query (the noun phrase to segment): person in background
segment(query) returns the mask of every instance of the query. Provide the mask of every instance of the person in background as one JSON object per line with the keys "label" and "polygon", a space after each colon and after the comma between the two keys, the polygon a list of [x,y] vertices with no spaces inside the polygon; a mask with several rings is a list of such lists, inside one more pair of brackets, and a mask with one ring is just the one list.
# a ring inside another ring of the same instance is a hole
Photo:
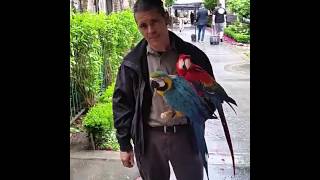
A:
{"label": "person in background", "polygon": [[205,31],[208,21],[208,11],[204,6],[204,4],[201,4],[201,6],[198,12],[197,13],[197,19],[196,19],[198,31],[198,43],[200,40],[200,34],[201,36],[201,42],[205,41],[204,40]]}
{"label": "person in background", "polygon": [[214,28],[216,32],[219,36],[221,42],[223,42],[223,38],[225,22],[225,17],[227,13],[225,9],[226,8],[223,8],[221,3],[218,3],[218,5],[213,12],[213,17],[215,26]]}

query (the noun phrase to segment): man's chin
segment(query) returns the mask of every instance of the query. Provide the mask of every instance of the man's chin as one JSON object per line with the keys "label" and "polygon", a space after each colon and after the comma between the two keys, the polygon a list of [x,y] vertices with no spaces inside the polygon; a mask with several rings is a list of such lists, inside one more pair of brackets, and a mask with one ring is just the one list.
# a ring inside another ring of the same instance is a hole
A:
{"label": "man's chin", "polygon": [[161,43],[157,40],[155,39],[151,40],[151,38],[148,42],[152,48],[156,48],[160,46]]}
{"label": "man's chin", "polygon": [[151,38],[150,37],[149,42],[156,43],[160,40],[157,38]]}

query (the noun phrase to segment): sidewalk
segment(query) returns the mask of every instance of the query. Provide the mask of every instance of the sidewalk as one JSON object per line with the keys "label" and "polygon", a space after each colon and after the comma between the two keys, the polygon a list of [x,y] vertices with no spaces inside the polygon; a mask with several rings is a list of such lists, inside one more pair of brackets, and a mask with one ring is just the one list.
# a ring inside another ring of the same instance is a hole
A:
{"label": "sidewalk", "polygon": [[[231,158],[225,138],[220,120],[208,120],[206,124],[206,132],[205,137],[207,142],[209,154],[209,176],[211,180],[227,180],[231,179],[240,180],[250,180],[250,87],[250,60],[239,51],[225,42],[218,45],[210,45],[209,38],[211,32],[207,30],[205,34],[205,43],[191,42],[191,34],[194,33],[194,28],[186,26],[182,33],[178,32],[175,27],[173,31],[184,40],[193,44],[206,53],[210,60],[217,81],[224,87],[228,94],[236,100],[238,104],[236,108],[237,114],[232,111],[230,107],[224,105],[225,112],[233,144],[235,156],[236,168],[236,176],[233,178]],[[136,166],[130,169],[122,166],[119,157],[119,152],[95,151],[72,151],[70,154],[70,180],[132,180],[138,176],[138,171]],[[169,180],[175,180],[174,172]]]}

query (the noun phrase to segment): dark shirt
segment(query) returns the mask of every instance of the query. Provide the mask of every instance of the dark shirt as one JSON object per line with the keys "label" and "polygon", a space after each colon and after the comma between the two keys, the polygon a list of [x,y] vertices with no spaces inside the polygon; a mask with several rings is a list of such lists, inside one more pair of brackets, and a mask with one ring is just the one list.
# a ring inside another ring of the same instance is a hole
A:
{"label": "dark shirt", "polygon": [[224,17],[226,14],[226,10],[224,8],[220,7],[218,8],[216,8],[213,13],[215,16],[215,23],[223,23],[225,22],[225,18]]}

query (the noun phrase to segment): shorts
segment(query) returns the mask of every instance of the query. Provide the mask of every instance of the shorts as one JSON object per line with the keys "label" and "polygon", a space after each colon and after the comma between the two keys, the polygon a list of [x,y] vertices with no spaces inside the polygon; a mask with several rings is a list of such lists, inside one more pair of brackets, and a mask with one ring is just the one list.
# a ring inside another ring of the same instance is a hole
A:
{"label": "shorts", "polygon": [[215,31],[218,32],[216,33],[223,32],[224,28],[224,23],[215,23]]}

